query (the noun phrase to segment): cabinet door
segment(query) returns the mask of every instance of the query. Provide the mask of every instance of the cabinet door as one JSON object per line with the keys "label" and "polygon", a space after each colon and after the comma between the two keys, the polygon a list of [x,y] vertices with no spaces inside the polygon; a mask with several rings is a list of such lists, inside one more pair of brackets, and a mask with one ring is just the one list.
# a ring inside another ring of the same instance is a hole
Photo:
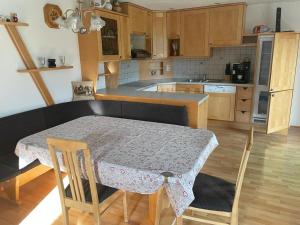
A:
{"label": "cabinet door", "polygon": [[152,36],[153,24],[152,13],[153,12],[149,11],[147,13],[147,19],[146,23],[147,27],[146,32],[146,38],[150,38],[150,40]]}
{"label": "cabinet door", "polygon": [[174,11],[176,12],[167,12],[167,38],[170,39],[175,39],[180,37],[180,27],[181,23],[180,16],[180,12],[178,11]]}
{"label": "cabinet door", "polygon": [[123,60],[131,58],[130,46],[130,42],[129,29],[129,21],[128,17],[123,16],[120,18],[121,32],[121,49],[122,49],[121,53],[121,57]]}
{"label": "cabinet door", "polygon": [[227,93],[205,93],[209,95],[208,104],[208,119],[220,120],[227,121],[234,121],[235,101],[235,94]]}
{"label": "cabinet door", "polygon": [[273,93],[270,93],[269,100],[268,120],[267,127],[267,134],[273,133],[279,131],[289,128],[290,118],[292,99],[293,95],[293,91],[292,90],[289,90],[285,91],[277,92]]}
{"label": "cabinet door", "polygon": [[161,84],[157,86],[157,91],[160,92],[175,92],[176,87],[174,86],[176,85],[170,84]]}
{"label": "cabinet door", "polygon": [[167,47],[166,28],[166,13],[162,13],[161,12],[157,13],[153,13],[153,37],[152,42],[153,40],[152,48],[153,58],[155,58],[155,59],[167,57]]}
{"label": "cabinet door", "polygon": [[192,84],[194,85],[184,84],[176,84],[176,92],[190,93],[201,94],[202,94],[204,89],[203,86],[204,85]]}
{"label": "cabinet door", "polygon": [[130,28],[131,33],[147,34],[148,27],[147,23],[148,19],[148,14],[147,10],[137,7],[133,6],[129,6],[129,14],[130,24],[131,30]]}
{"label": "cabinet door", "polygon": [[299,45],[299,34],[293,33],[276,33],[275,38],[273,55],[272,70],[270,79],[269,90],[272,92],[293,89],[294,85],[296,67],[297,63],[297,57]]}
{"label": "cabinet door", "polygon": [[119,16],[110,14],[111,13],[100,12],[98,15],[104,20],[106,24],[101,30],[98,34],[99,60],[102,61],[117,60],[121,59],[121,33],[120,18]]}
{"label": "cabinet door", "polygon": [[222,46],[239,45],[242,41],[242,37],[244,29],[244,21],[245,5],[237,5],[233,6],[226,6],[218,7],[210,9],[209,18],[210,18],[209,41],[210,46]]}
{"label": "cabinet door", "polygon": [[200,10],[183,11],[181,14],[181,47],[183,56],[194,57],[206,57],[210,56],[210,49],[208,44],[209,32],[209,13],[208,9],[202,9]]}

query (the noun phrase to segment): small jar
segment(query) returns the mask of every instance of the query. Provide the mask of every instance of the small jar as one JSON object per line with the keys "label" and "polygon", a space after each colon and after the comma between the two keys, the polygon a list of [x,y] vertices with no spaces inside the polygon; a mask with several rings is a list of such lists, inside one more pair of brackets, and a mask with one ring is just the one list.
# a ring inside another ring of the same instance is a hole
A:
{"label": "small jar", "polygon": [[10,17],[11,22],[18,22],[18,18],[17,13],[12,13],[11,12]]}

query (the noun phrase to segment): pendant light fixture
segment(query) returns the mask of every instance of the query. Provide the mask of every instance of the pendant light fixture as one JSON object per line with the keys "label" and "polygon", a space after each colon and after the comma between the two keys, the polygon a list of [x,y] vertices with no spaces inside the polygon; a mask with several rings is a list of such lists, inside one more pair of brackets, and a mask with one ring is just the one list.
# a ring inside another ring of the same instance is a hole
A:
{"label": "pendant light fixture", "polygon": [[[74,9],[69,9],[61,16],[57,18],[54,22],[58,24],[60,28],[71,29],[74,33],[78,33],[83,34],[94,31],[99,31],[105,26],[105,22],[101,17],[94,14],[93,10],[83,10],[81,5],[85,2],[79,0],[78,2],[77,0],[78,6],[78,7]],[[90,25],[89,27],[85,27],[83,23],[83,17],[85,17],[88,13],[92,13],[90,20]],[[107,2],[106,0],[105,3],[99,7],[103,8]]]}

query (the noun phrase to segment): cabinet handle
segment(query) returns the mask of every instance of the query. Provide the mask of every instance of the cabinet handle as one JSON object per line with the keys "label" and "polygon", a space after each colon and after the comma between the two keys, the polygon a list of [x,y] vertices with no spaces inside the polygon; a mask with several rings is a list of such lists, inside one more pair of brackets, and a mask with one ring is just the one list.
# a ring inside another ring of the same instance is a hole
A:
{"label": "cabinet handle", "polygon": [[274,89],[270,89],[270,91],[274,91]]}
{"label": "cabinet handle", "polygon": [[275,97],[275,94],[270,95],[273,97]]}
{"label": "cabinet handle", "polygon": [[244,90],[247,90],[249,88],[247,87],[243,87]]}
{"label": "cabinet handle", "polygon": [[240,99],[244,102],[246,102],[248,100],[246,99]]}
{"label": "cabinet handle", "polygon": [[244,113],[245,115],[246,111],[241,111],[243,115]]}

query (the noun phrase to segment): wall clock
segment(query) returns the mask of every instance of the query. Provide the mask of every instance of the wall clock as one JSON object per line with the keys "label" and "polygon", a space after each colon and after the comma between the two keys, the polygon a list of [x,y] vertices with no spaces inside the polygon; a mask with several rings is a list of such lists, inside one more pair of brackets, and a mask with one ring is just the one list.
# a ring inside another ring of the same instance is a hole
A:
{"label": "wall clock", "polygon": [[44,7],[44,18],[45,22],[48,26],[48,27],[52,28],[59,29],[59,25],[54,22],[58,17],[62,16],[62,11],[58,5],[50,4],[46,4]]}

